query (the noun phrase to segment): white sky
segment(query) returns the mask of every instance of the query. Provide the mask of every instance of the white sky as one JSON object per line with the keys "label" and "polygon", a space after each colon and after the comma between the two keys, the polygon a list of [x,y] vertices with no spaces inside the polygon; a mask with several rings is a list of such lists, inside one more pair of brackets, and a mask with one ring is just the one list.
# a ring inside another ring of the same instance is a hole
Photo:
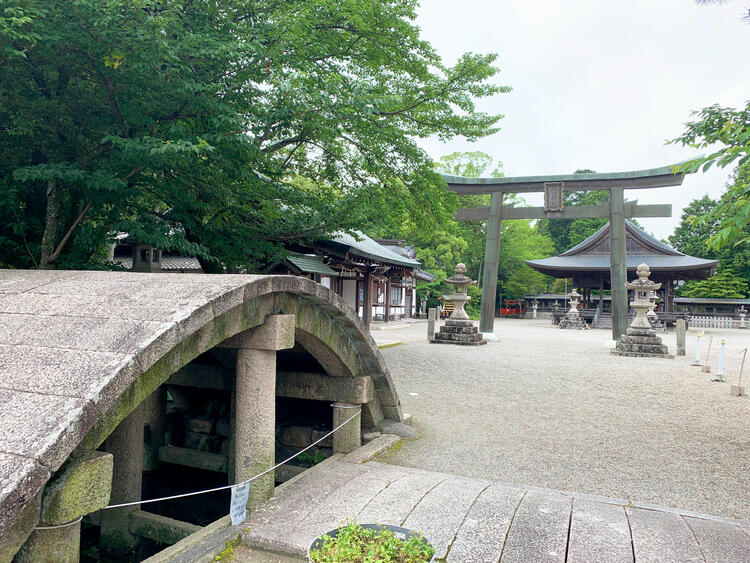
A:
{"label": "white sky", "polygon": [[[445,144],[434,138],[419,142],[434,160],[451,152],[480,150],[503,162],[506,176],[571,173],[582,167],[604,172],[646,169],[686,160],[698,152],[680,146],[664,145],[664,141],[680,135],[691,111],[714,104],[741,107],[750,97],[750,25],[741,21],[750,0],[729,1],[721,5],[698,6],[692,0],[636,0],[625,2],[582,0],[549,0],[533,2],[498,0],[421,0],[417,22],[423,38],[430,42],[448,65],[464,52],[499,52],[497,83],[512,87],[514,91],[481,101],[479,107],[485,112],[505,114],[498,133],[471,144],[460,138]],[[627,190],[626,198],[644,203],[673,203],[673,218],[637,219],[648,230],[660,239],[672,234],[684,205],[706,193],[715,198],[723,191],[731,169],[712,170],[686,177],[682,186],[643,190]],[[536,195],[527,197],[530,204],[541,205]]]}

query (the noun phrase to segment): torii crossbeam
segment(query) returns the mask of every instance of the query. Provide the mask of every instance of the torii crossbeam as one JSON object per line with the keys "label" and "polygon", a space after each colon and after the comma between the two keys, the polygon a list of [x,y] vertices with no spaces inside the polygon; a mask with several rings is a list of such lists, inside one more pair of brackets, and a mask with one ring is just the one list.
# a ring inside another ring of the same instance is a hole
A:
{"label": "torii crossbeam", "polygon": [[[684,173],[673,173],[673,165],[659,168],[639,171],[520,177],[472,178],[442,174],[450,190],[465,195],[491,194],[490,206],[473,209],[459,209],[456,216],[456,220],[488,220],[481,303],[480,332],[493,333],[501,230],[502,220],[524,219],[609,218],[611,243],[610,263],[613,322],[612,331],[613,339],[618,340],[627,329],[627,314],[625,217],[671,217],[671,204],[645,205],[624,201],[624,190],[676,186],[683,184]],[[588,191],[593,190],[609,190],[609,204],[564,208],[563,191]],[[544,192],[544,207],[523,207],[503,206],[504,193]]]}

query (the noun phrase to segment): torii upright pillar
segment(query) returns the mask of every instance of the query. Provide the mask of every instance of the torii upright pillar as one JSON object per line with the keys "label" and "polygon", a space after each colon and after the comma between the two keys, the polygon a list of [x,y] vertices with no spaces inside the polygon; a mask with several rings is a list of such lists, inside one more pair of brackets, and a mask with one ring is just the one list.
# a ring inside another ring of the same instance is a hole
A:
{"label": "torii upright pillar", "polygon": [[[470,178],[442,174],[449,189],[457,193],[466,195],[491,194],[490,206],[473,209],[458,209],[456,220],[487,220],[487,234],[480,323],[480,332],[493,333],[496,300],[499,248],[502,221],[512,219],[610,218],[611,223],[611,249],[610,258],[613,319],[612,336],[616,341],[627,331],[627,291],[624,286],[627,276],[627,263],[624,218],[629,217],[671,217],[671,205],[639,205],[635,202],[624,202],[624,189],[639,189],[682,185],[684,173],[674,173],[676,165],[647,170],[611,173],[596,173],[530,177]],[[564,207],[564,190],[573,191],[606,190],[610,192],[609,205]],[[503,206],[502,202],[504,193],[545,192],[545,207],[523,207]]]}
{"label": "torii upright pillar", "polygon": [[482,291],[480,321],[479,331],[483,333],[492,333],[494,329],[494,322],[499,261],[500,242],[502,222],[502,212],[503,192],[491,194],[487,229],[483,275],[482,282]]}

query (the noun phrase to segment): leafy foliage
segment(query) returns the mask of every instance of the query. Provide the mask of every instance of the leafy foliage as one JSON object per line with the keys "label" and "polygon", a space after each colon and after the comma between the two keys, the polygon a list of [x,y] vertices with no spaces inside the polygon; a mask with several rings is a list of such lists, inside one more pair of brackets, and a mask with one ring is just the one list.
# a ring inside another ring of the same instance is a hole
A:
{"label": "leafy foliage", "polygon": [[723,201],[708,214],[695,219],[696,224],[710,224],[718,222],[721,226],[711,237],[708,242],[712,248],[719,249],[731,244],[747,244],[750,240],[745,232],[745,227],[750,221],[750,184],[747,171],[750,166],[750,100],[747,105],[741,109],[725,108],[715,105],[690,114],[699,118],[695,121],[687,123],[685,132],[680,136],[668,142],[674,144],[678,143],[698,149],[710,148],[717,144],[721,147],[707,156],[702,156],[676,167],[676,171],[694,172],[701,170],[705,171],[715,164],[721,168],[735,163],[739,169],[732,192],[732,197]]}
{"label": "leafy foliage", "polygon": [[366,563],[421,563],[429,561],[434,553],[434,549],[418,534],[406,540],[400,539],[391,531],[385,528],[378,530],[364,528],[353,520],[345,526],[339,529],[336,537],[324,536],[324,542],[322,548],[310,551],[310,559],[316,563],[340,563],[356,561]]}
{"label": "leafy foliage", "polygon": [[726,269],[706,280],[692,281],[687,283],[676,290],[676,295],[681,297],[704,298],[730,298],[737,299],[746,297],[748,292],[748,283],[743,279],[735,275],[731,270]]}
{"label": "leafy foliage", "polygon": [[449,220],[454,202],[415,139],[435,135],[444,140],[459,135],[472,140],[493,133],[499,117],[476,111],[475,100],[508,90],[491,83],[496,55],[465,54],[452,66],[445,66],[414,24],[416,2],[412,0],[288,0],[228,0],[222,3],[193,0],[75,0],[5,0],[0,18],[0,153],[0,262],[15,267],[98,267],[113,232],[125,231],[160,248],[198,255],[206,269],[255,269],[282,256],[284,245],[364,226],[386,228],[406,216],[416,230]]}
{"label": "leafy foliage", "polygon": [[[716,210],[728,205],[735,199],[737,190],[747,181],[748,165],[745,165],[736,175],[718,201],[711,199],[707,195],[693,201],[683,210],[680,223],[668,240],[674,247],[684,253],[711,260],[719,260],[718,271],[715,281],[688,281],[680,290],[681,295],[695,297],[726,297],[725,293],[742,294],[746,293],[746,286],[750,281],[750,246],[743,244],[726,245],[718,247],[710,242],[723,228],[719,215]],[[720,276],[727,271],[730,272],[728,279],[732,288],[725,290],[717,286],[724,278]],[[740,238],[750,237],[750,225],[745,224],[740,231]],[[731,280],[738,280],[742,283],[738,285]],[[694,287],[699,294],[693,295]]]}
{"label": "leafy foliage", "polygon": [[715,219],[697,224],[692,218],[707,216],[715,209],[717,202],[705,194],[702,198],[691,201],[682,211],[680,224],[675,228],[675,232],[668,239],[669,243],[676,249],[686,254],[707,259],[718,259],[720,253],[708,246],[707,241],[717,233],[720,227],[719,221]]}

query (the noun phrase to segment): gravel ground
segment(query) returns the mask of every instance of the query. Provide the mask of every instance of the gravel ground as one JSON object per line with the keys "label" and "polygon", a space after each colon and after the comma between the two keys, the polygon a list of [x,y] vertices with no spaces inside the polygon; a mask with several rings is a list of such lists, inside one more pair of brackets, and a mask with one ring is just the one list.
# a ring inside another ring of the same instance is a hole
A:
{"label": "gravel ground", "polygon": [[[411,413],[420,436],[386,457],[389,463],[510,483],[624,498],[750,521],[750,398],[730,397],[730,383],[736,383],[743,349],[750,341],[750,330],[705,329],[706,337],[713,336],[711,362],[716,369],[720,339],[726,338],[725,383],[710,382],[711,376],[690,365],[695,356],[696,330],[688,331],[686,356],[673,359],[613,357],[604,344],[611,334],[606,330],[566,331],[555,329],[548,320],[497,319],[494,329],[501,339],[478,348],[429,344],[426,340],[426,324],[422,323],[388,331],[388,337],[405,343],[382,351],[393,376],[405,412]],[[672,354],[676,348],[674,332],[662,335]],[[750,357],[746,366],[746,387],[750,392]],[[701,356],[705,362],[705,338]]]}

